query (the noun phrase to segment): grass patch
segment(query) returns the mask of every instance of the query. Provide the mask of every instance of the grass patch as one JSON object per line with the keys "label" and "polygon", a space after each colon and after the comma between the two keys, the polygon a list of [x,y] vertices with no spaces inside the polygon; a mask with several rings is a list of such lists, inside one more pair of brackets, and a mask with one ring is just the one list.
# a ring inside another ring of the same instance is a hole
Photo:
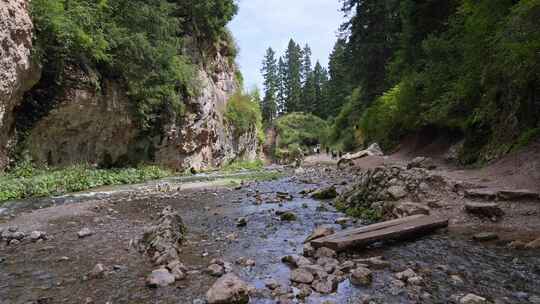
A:
{"label": "grass patch", "polygon": [[344,202],[336,201],[335,205],[336,209],[347,214],[348,216],[361,219],[366,221],[370,223],[374,223],[379,222],[383,219],[383,215],[382,211],[370,208],[360,207],[351,207],[347,206]]}
{"label": "grass patch", "polygon": [[172,175],[171,171],[160,168],[156,166],[144,166],[136,168],[116,169],[96,169],[81,165],[60,169],[51,170],[43,169],[36,169],[29,166],[22,166],[15,169],[10,173],[0,177],[0,202],[11,200],[24,199],[35,197],[44,197],[82,191],[102,186],[111,185],[136,184],[150,180],[158,179]]}
{"label": "grass patch", "polygon": [[226,172],[233,172],[246,170],[251,171],[258,171],[262,169],[264,165],[263,161],[259,159],[258,160],[252,161],[235,161],[225,166],[221,169],[221,171]]}

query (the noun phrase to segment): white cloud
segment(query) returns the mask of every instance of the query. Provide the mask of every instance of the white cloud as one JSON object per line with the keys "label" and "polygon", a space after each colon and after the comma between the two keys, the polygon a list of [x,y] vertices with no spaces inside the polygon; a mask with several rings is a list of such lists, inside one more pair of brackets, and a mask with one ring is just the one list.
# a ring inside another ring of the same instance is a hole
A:
{"label": "white cloud", "polygon": [[240,9],[239,13],[229,26],[233,33],[240,48],[240,54],[238,60],[245,78],[247,87],[254,85],[261,87],[262,79],[260,72],[261,63],[266,50],[270,45],[281,55],[284,51],[290,38],[303,45],[307,43],[311,46],[313,53],[313,61],[320,60],[322,64],[326,65],[328,61],[328,56],[336,39],[336,32],[343,19],[341,12],[339,12],[340,2],[336,0],[242,0],[239,3]]}

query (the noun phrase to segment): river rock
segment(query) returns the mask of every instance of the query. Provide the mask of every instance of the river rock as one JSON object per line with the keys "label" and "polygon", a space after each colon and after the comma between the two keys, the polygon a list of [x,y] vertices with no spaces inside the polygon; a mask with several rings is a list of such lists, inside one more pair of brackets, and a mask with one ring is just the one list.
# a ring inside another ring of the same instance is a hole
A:
{"label": "river rock", "polygon": [[306,257],[312,257],[315,253],[315,248],[314,248],[308,243],[307,243],[303,245],[303,255]]}
{"label": "river rock", "polygon": [[313,192],[311,195],[312,198],[322,200],[335,199],[338,195],[335,185],[330,187],[326,188],[322,188]]}
{"label": "river rock", "polygon": [[92,278],[100,278],[104,276],[106,269],[104,265],[100,263],[97,263],[89,274],[89,277]]}
{"label": "river rock", "polygon": [[247,226],[247,219],[244,217],[240,217],[242,218],[238,218],[236,223],[237,227],[243,227]]}
{"label": "river rock", "polygon": [[403,198],[407,196],[407,192],[405,188],[406,187],[400,186],[390,186],[387,191],[389,196],[394,200],[398,200]]}
{"label": "river rock", "polygon": [[485,298],[478,296],[474,294],[467,294],[466,296],[462,297],[459,301],[460,304],[482,304],[487,303],[487,300]]}
{"label": "river rock", "polygon": [[355,262],[369,266],[370,268],[377,269],[384,269],[390,267],[390,262],[383,260],[383,258],[379,256],[375,257],[373,257],[365,259],[359,259],[355,260]]}
{"label": "river rock", "polygon": [[353,219],[349,217],[341,217],[337,219],[336,219],[335,223],[339,225],[346,225],[353,221]]}
{"label": "river rock", "polygon": [[339,261],[333,258],[325,257],[321,257],[317,259],[317,265],[318,265],[322,266],[327,273],[331,273],[335,271],[339,265]]}
{"label": "river rock", "polygon": [[94,232],[92,231],[88,228],[84,228],[77,232],[77,236],[80,238],[85,238],[90,236],[93,235]]}
{"label": "river rock", "polygon": [[225,272],[224,267],[220,265],[216,264],[211,264],[207,269],[208,274],[215,277],[221,277]]}
{"label": "river rock", "polygon": [[177,212],[173,211],[172,207],[168,206],[162,210],[156,224],[146,228],[140,241],[142,251],[153,255],[152,257],[156,265],[167,265],[170,261],[175,261],[179,259],[179,249],[185,238],[186,228],[181,217]]}
{"label": "river rock", "polygon": [[265,280],[265,285],[268,289],[273,290],[277,289],[280,285],[275,279],[269,279]]}
{"label": "river rock", "polygon": [[308,236],[304,242],[305,243],[307,243],[313,240],[331,235],[335,233],[334,228],[330,226],[326,225],[324,225],[316,228],[315,229],[309,237]]}
{"label": "river rock", "polygon": [[298,255],[293,255],[295,254],[292,255],[284,256],[281,260],[292,267],[296,268],[304,266],[313,264],[310,260],[305,257]]}
{"label": "river rock", "polygon": [[527,249],[540,249],[540,238],[537,239],[531,242],[526,244],[525,247]]}
{"label": "river rock", "polygon": [[218,279],[208,291],[206,295],[208,304],[245,304],[249,303],[250,299],[249,294],[249,289],[248,285],[239,278],[233,273],[229,273]]}
{"label": "river rock", "polygon": [[46,239],[46,233],[42,231],[32,231],[29,236],[30,240],[34,242],[38,241],[40,239]]}
{"label": "river rock", "polygon": [[292,271],[290,277],[291,281],[298,283],[310,284],[314,281],[314,277],[313,274],[304,268],[299,268]]}
{"label": "river rock", "polygon": [[498,235],[496,233],[490,232],[481,232],[483,233],[479,233],[473,236],[473,240],[480,242],[485,242],[494,240],[498,239]]}
{"label": "river rock", "polygon": [[295,213],[289,211],[281,214],[280,217],[281,221],[296,221],[297,218]]}
{"label": "river rock", "polygon": [[339,279],[335,276],[331,275],[327,277],[313,282],[312,287],[314,290],[322,294],[329,294],[334,292],[337,291],[339,283]]}
{"label": "river rock", "polygon": [[418,275],[411,269],[409,268],[401,272],[395,274],[395,277],[400,280],[402,281],[406,281],[411,278],[415,277]]}
{"label": "river rock", "polygon": [[435,164],[431,158],[427,157],[417,157],[410,161],[407,165],[407,169],[419,168],[424,169],[431,170],[436,169],[437,166]]}
{"label": "river rock", "polygon": [[397,217],[404,217],[416,215],[429,215],[431,210],[430,209],[430,208],[424,205],[418,203],[408,202],[404,202],[397,205],[393,212]]}
{"label": "river rock", "polygon": [[350,272],[351,270],[355,268],[356,264],[352,261],[346,261],[344,262],[338,266],[338,269],[343,272],[346,273]]}
{"label": "river rock", "polygon": [[372,271],[364,267],[358,267],[351,272],[351,276],[350,280],[353,285],[362,286],[367,286],[371,284],[373,279],[373,276]]}
{"label": "river rock", "polygon": [[334,258],[338,256],[337,255],[336,251],[326,247],[321,247],[317,249],[314,255],[317,258],[326,257],[330,258]]}
{"label": "river rock", "polygon": [[152,272],[147,278],[147,285],[152,288],[163,287],[173,284],[175,281],[175,276],[168,271],[168,270],[164,268],[160,268],[153,271]]}

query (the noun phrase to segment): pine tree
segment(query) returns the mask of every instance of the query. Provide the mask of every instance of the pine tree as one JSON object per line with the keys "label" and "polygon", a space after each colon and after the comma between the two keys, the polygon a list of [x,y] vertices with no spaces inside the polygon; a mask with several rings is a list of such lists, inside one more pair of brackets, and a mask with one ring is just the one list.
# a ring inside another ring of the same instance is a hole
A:
{"label": "pine tree", "polygon": [[278,116],[283,114],[284,112],[285,114],[285,106],[287,98],[286,84],[287,74],[287,67],[286,65],[283,57],[280,57],[278,63],[278,85],[277,102]]}
{"label": "pine tree", "polygon": [[318,60],[312,74],[312,82],[313,92],[312,103],[310,107],[312,113],[322,118],[326,118],[328,114],[327,112],[326,97],[325,99],[324,88],[328,80],[328,74],[326,70],[322,66]]}
{"label": "pine tree", "polygon": [[277,115],[277,96],[279,87],[278,68],[276,60],[276,53],[272,48],[268,48],[265,57],[263,61],[263,65],[261,71],[263,75],[264,81],[264,97],[262,100],[262,105],[261,105],[263,117],[264,122],[271,124]]}
{"label": "pine tree", "polygon": [[342,39],[338,39],[329,58],[328,74],[329,78],[325,88],[326,94],[326,100],[327,108],[326,112],[328,116],[336,116],[345,102],[346,98],[351,92],[353,87],[349,78],[350,73],[349,69],[347,53],[347,46],[346,41]]}
{"label": "pine tree", "polygon": [[311,59],[312,53],[311,49],[307,43],[303,48],[302,53],[302,66],[301,73],[302,81],[302,85],[306,86],[305,85],[312,71],[312,64]]}
{"label": "pine tree", "polygon": [[285,86],[286,95],[285,110],[286,113],[291,113],[300,110],[302,91],[302,81],[301,77],[302,63],[302,48],[291,38],[285,56],[286,73]]}

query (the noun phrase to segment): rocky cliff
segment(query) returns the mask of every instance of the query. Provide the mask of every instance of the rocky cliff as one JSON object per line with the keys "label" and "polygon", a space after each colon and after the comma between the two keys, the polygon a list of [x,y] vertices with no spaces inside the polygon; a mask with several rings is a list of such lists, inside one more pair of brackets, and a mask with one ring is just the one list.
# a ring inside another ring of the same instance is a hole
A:
{"label": "rocky cliff", "polygon": [[8,156],[8,152],[14,147],[14,120],[13,109],[20,103],[23,93],[34,85],[39,78],[39,70],[35,64],[31,61],[32,37],[33,26],[28,11],[28,2],[25,0],[1,0],[0,3],[0,169],[4,168],[9,161]]}
{"label": "rocky cliff", "polygon": [[19,133],[18,152],[22,151],[37,163],[52,166],[62,166],[81,163],[103,166],[132,164],[142,161],[153,162],[180,170],[191,168],[201,169],[219,166],[229,161],[240,158],[248,160],[256,159],[259,145],[255,130],[239,136],[223,117],[229,97],[240,88],[235,77],[236,67],[218,47],[205,62],[199,64],[198,78],[200,93],[186,101],[186,111],[180,118],[164,113],[157,128],[151,132],[141,130],[122,81],[117,79],[108,79],[90,67],[74,63],[64,64],[61,71],[50,73],[50,68],[43,67],[43,76],[39,81],[31,64],[30,54],[32,49],[32,25],[24,1],[10,1],[8,5],[2,2],[2,21],[1,37],[8,37],[7,44],[3,42],[3,50],[8,56],[2,55],[0,97],[1,138],[0,167],[5,167],[13,145],[13,134]]}

